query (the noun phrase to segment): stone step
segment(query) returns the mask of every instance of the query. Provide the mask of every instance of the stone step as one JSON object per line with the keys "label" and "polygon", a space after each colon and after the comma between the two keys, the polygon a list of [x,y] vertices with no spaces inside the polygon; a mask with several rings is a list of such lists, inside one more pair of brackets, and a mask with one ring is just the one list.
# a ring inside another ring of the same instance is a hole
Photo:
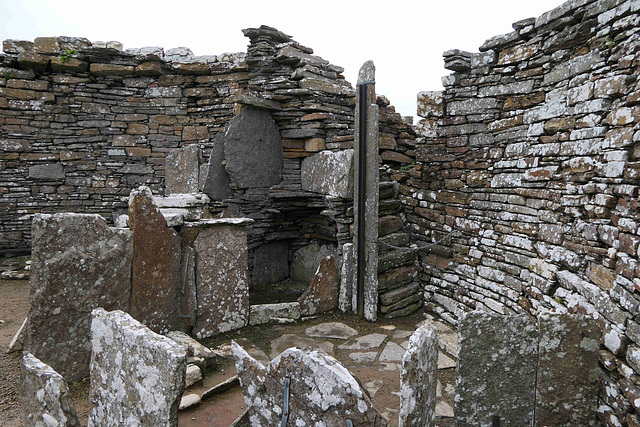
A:
{"label": "stone step", "polygon": [[380,294],[380,301],[382,306],[390,306],[420,291],[420,286],[418,282],[413,282],[406,286],[399,288]]}
{"label": "stone step", "polygon": [[403,266],[413,264],[416,258],[416,252],[412,250],[397,249],[384,253],[379,256],[378,265],[378,274],[382,273],[393,268],[397,268]]}
{"label": "stone step", "polygon": [[389,270],[378,276],[379,288],[379,292],[389,291],[410,283],[415,280],[418,274],[418,268],[413,264]]}

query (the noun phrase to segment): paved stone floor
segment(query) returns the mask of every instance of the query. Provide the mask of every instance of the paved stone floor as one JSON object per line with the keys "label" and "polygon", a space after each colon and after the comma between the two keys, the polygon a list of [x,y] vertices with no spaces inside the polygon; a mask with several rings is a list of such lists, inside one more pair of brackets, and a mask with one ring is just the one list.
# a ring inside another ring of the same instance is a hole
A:
{"label": "paved stone floor", "polygon": [[[437,330],[440,348],[438,368],[437,426],[453,425],[453,403],[455,379],[455,358],[457,354],[457,335],[454,329],[427,313],[419,312],[403,319],[386,320],[370,323],[351,315],[333,313],[302,322],[286,325],[264,325],[244,329],[204,342],[224,357],[219,371],[205,375],[203,382],[184,394],[193,392],[202,394],[208,387],[235,375],[230,349],[231,338],[235,340],[257,359],[266,363],[287,348],[294,346],[323,350],[337,359],[352,373],[369,393],[375,406],[390,422],[390,426],[397,426],[398,418],[401,360],[408,344],[409,337],[421,322],[428,322]],[[223,417],[214,408],[227,411],[235,405],[237,410],[232,412],[239,414],[245,409],[238,386],[220,395],[204,401],[197,407],[180,412],[180,426],[228,426],[228,420],[222,421]]]}

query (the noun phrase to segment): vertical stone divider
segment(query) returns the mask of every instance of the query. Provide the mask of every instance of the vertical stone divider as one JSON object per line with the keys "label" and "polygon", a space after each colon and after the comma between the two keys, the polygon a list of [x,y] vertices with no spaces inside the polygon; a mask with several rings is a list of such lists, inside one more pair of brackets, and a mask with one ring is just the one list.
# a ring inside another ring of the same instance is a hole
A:
{"label": "vertical stone divider", "polygon": [[399,422],[400,427],[418,426],[431,427],[435,426],[435,415],[437,384],[437,364],[439,348],[436,330],[429,324],[425,322],[411,335],[407,350],[402,359]]}
{"label": "vertical stone divider", "polygon": [[378,235],[379,175],[378,160],[378,108],[376,104],[375,85],[375,67],[372,61],[368,61],[360,68],[356,92],[354,176],[354,256],[355,264],[354,273],[353,310],[361,316],[370,321],[375,321],[377,317],[378,303],[378,279],[377,275],[378,263],[377,243]]}
{"label": "vertical stone divider", "polygon": [[129,202],[129,222],[133,237],[133,255],[130,313],[136,320],[141,322],[155,332],[165,333],[178,328],[178,292],[181,276],[181,244],[179,236],[173,228],[168,226],[166,220],[155,203],[150,189],[144,185],[131,191]]}
{"label": "vertical stone divider", "polygon": [[459,345],[455,407],[455,418],[458,426],[498,425],[531,426],[534,420],[534,411],[539,332],[537,323],[532,321],[527,315],[506,316],[475,311],[465,314],[459,321],[458,329]]}
{"label": "vertical stone divider", "polygon": [[187,360],[187,346],[179,344],[167,337],[155,333],[134,319],[130,315],[119,310],[108,312],[100,307],[92,311],[91,334],[91,344],[92,348],[90,394],[89,399],[92,405],[88,420],[88,427],[117,426],[178,426],[177,412],[185,383]]}
{"label": "vertical stone divider", "polygon": [[539,316],[540,337],[536,392],[535,426],[594,426],[596,422],[599,373],[598,363],[599,359],[599,345],[602,333],[599,327],[593,319],[580,315],[546,313]]}
{"label": "vertical stone divider", "polygon": [[196,291],[195,322],[191,332],[199,339],[241,328],[248,324],[250,310],[249,301],[249,280],[247,235],[245,227],[254,221],[248,218],[220,218],[184,223],[183,234],[190,234],[187,238],[183,237],[183,242],[189,241],[195,253],[195,287]]}
{"label": "vertical stone divider", "polygon": [[197,144],[191,144],[182,148],[170,150],[166,157],[165,166],[165,195],[173,194],[196,193],[199,191],[199,174],[200,170],[199,161],[199,154],[200,150]]}

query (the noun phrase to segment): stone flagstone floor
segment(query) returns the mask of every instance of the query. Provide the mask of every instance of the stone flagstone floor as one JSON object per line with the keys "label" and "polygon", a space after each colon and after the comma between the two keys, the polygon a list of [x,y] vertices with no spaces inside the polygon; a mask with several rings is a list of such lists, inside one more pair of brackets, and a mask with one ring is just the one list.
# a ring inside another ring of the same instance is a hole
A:
{"label": "stone flagstone floor", "polygon": [[[218,372],[210,374],[204,381],[209,386],[235,375],[230,349],[230,342],[233,338],[254,357],[265,364],[287,348],[295,346],[320,349],[333,356],[346,366],[369,393],[375,406],[390,422],[389,426],[397,426],[398,420],[401,360],[408,344],[409,337],[421,322],[428,322],[437,329],[440,348],[438,363],[438,394],[436,412],[438,426],[453,426],[453,399],[455,392],[455,358],[457,354],[457,332],[450,326],[426,313],[417,313],[406,318],[370,323],[351,315],[332,313],[308,321],[287,325],[265,325],[243,329],[205,342],[209,346],[224,357],[224,362]],[[216,424],[217,417],[215,407],[229,409],[229,405],[236,405],[238,415],[245,409],[238,386],[212,399],[204,401],[198,406],[180,413],[180,426],[221,426],[229,424]],[[184,393],[201,393],[207,388],[204,383]],[[235,403],[230,403],[232,393],[236,394]]]}

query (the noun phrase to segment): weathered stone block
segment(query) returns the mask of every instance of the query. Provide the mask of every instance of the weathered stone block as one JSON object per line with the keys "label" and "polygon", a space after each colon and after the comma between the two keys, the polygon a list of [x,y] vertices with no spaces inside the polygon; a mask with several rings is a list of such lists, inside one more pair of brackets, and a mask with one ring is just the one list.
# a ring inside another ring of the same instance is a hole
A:
{"label": "weathered stone block", "polygon": [[314,278],[321,261],[321,260],[330,255],[336,254],[336,247],[332,245],[322,245],[314,242],[297,250],[294,254],[291,264],[290,277],[295,280],[304,283],[310,283]]}
{"label": "weathered stone block", "polygon": [[435,425],[435,416],[438,354],[439,350],[438,341],[436,330],[426,323],[424,323],[410,336],[408,348],[402,359],[402,366],[400,386],[400,406],[399,427],[418,426],[431,427]]}
{"label": "weathered stone block", "polygon": [[482,312],[471,312],[464,315],[459,321],[459,347],[457,377],[457,390],[455,410],[458,426],[493,425],[498,418],[501,425],[532,425],[534,414],[535,388],[538,338],[539,334],[537,326],[526,315],[514,316],[506,316],[494,315]]}
{"label": "weathered stone block", "polygon": [[335,255],[330,255],[321,260],[315,275],[308,288],[298,300],[302,315],[313,315],[322,313],[333,309],[338,306],[339,288],[340,279]]}
{"label": "weathered stone block", "polygon": [[22,359],[22,409],[26,416],[26,426],[57,426],[80,427],[74,404],[66,382],[63,377],[46,364],[42,362],[26,351]]}
{"label": "weathered stone block", "polygon": [[221,200],[234,194],[229,185],[230,179],[225,167],[225,156],[224,151],[225,137],[224,132],[219,132],[214,139],[208,166],[207,176],[202,191],[214,200]]}
{"label": "weathered stone block", "polygon": [[100,215],[64,214],[46,215],[36,213],[32,226],[32,264],[30,274],[30,308],[25,338],[24,348],[49,365],[71,382],[79,381],[89,375],[90,345],[90,314],[92,309],[102,306],[112,309],[128,309],[131,284],[131,267],[133,252],[131,231],[108,227],[106,222]]}
{"label": "weathered stone block", "polygon": [[209,220],[209,226],[204,223],[196,238],[193,245],[196,252],[197,320],[192,332],[199,338],[204,338],[246,326],[249,318],[249,285],[247,237],[243,224],[233,224],[234,219],[226,220]]}
{"label": "weathered stone block", "polygon": [[165,194],[197,193],[199,190],[198,186],[199,182],[199,147],[195,144],[191,144],[179,149],[171,150],[167,155],[165,165]]}
{"label": "weathered stone block", "polygon": [[118,310],[109,312],[97,307],[92,313],[93,319],[91,324],[92,344],[90,399],[93,405],[89,415],[88,426],[156,425],[169,426],[177,426],[177,412],[184,385],[188,348],[153,332],[127,314]]}
{"label": "weathered stone block", "polygon": [[352,197],[353,187],[353,149],[335,152],[323,151],[303,160],[301,168],[302,190],[315,192],[336,197],[348,198]]}
{"label": "weathered stone block", "polygon": [[388,424],[373,406],[366,394],[348,371],[335,359],[321,352],[294,348],[287,349],[274,359],[266,367],[252,357],[233,340],[232,350],[249,415],[251,425],[276,426],[281,422],[284,406],[284,392],[283,385],[288,372],[290,380],[288,425],[305,425],[312,420],[317,425],[337,426],[342,425],[350,418],[354,425],[378,427]]}
{"label": "weathered stone block", "polygon": [[232,119],[224,132],[224,157],[227,162],[225,168],[230,177],[242,188],[269,187],[279,183],[282,177],[282,173],[284,157],[279,130],[268,111],[251,108],[244,108],[240,114]]}
{"label": "weathered stone block", "polygon": [[65,175],[63,165],[60,163],[54,163],[50,164],[37,165],[29,166],[29,177],[37,179],[64,179]]}
{"label": "weathered stone block", "polygon": [[143,186],[131,192],[129,202],[129,223],[133,236],[133,255],[130,314],[137,320],[156,332],[163,333],[178,329],[179,324],[177,311],[178,291],[180,284],[181,243],[178,234],[170,227],[154,201],[152,193],[148,187]]}
{"label": "weathered stone block", "polygon": [[539,318],[540,340],[538,348],[539,355],[537,369],[535,426],[586,426],[595,425],[597,405],[599,370],[598,366],[601,331],[598,325],[592,319],[579,315],[542,314]]}
{"label": "weathered stone block", "polygon": [[268,323],[273,318],[298,319],[300,318],[300,305],[297,301],[292,303],[265,304],[251,305],[250,311],[249,324],[252,325],[258,325]]}

